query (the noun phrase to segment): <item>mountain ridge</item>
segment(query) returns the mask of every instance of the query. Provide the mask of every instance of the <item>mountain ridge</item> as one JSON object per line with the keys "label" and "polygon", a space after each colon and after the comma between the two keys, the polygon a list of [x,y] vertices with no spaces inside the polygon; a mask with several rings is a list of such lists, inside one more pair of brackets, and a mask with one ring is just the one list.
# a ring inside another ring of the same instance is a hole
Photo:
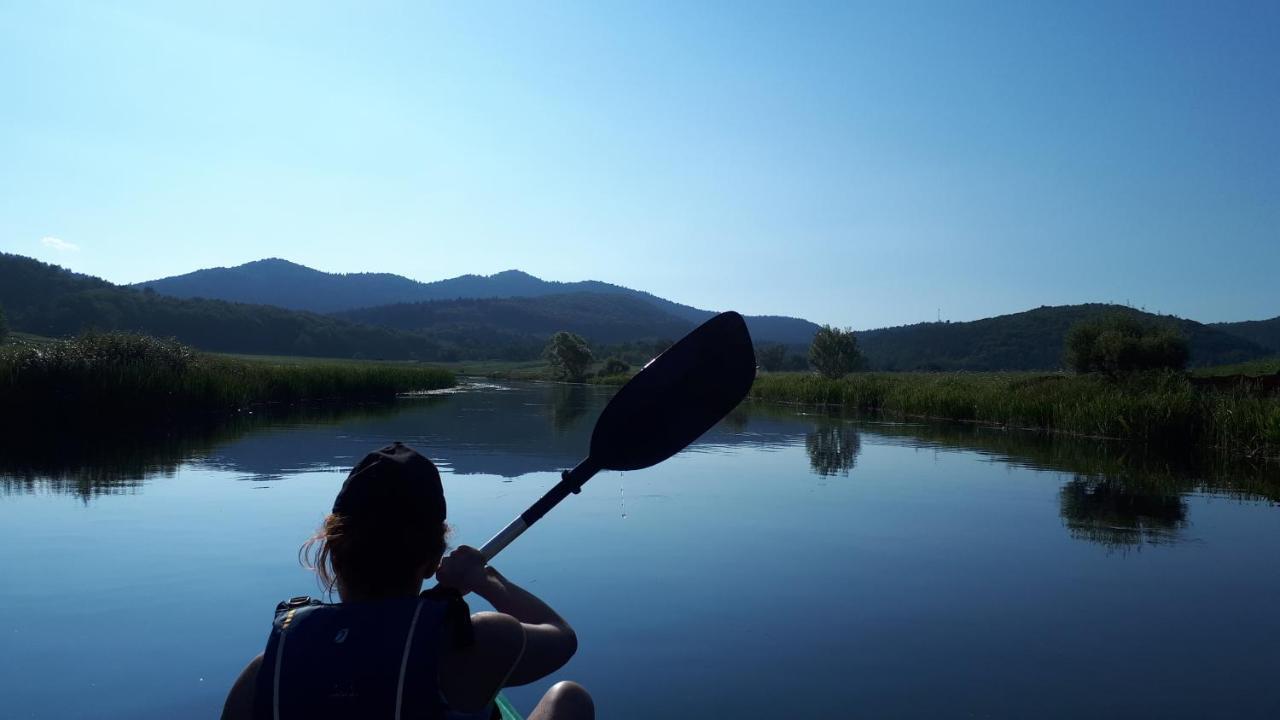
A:
{"label": "mountain ridge", "polygon": [[[175,337],[200,349],[242,353],[431,360],[536,359],[551,332],[564,329],[587,335],[600,353],[623,352],[641,362],[665,342],[681,335],[695,324],[634,293],[573,292],[527,297],[453,299],[386,305],[326,315],[221,300],[173,298],[147,289],[117,285],[22,256],[0,253],[0,301],[14,330],[63,337],[88,330],[127,331]],[[860,331],[856,334],[873,370],[1060,370],[1063,339],[1072,323],[1108,312],[1131,313],[1147,321],[1175,324],[1189,340],[1192,366],[1240,362],[1280,354],[1280,319],[1208,324],[1103,303],[1043,307],[966,322],[924,323]],[[277,259],[266,259],[259,266],[311,276],[310,269]],[[557,287],[519,271],[504,271],[505,278],[534,283],[538,288]],[[760,345],[771,341],[755,332]],[[803,351],[796,342],[791,351]]]}
{"label": "mountain ridge", "polygon": [[[695,325],[713,316],[715,312],[677,303],[647,292],[596,280],[563,282],[544,280],[516,268],[489,275],[468,274],[427,283],[391,273],[329,273],[279,258],[269,258],[231,267],[210,268],[133,284],[168,296],[188,298],[198,297],[267,305],[327,314],[342,313],[366,308],[444,300],[551,296],[580,292],[623,295],[641,300]],[[807,346],[819,325],[803,319],[777,315],[745,316],[752,335],[761,341]]]}
{"label": "mountain ridge", "polygon": [[1190,365],[1199,366],[1235,363],[1267,356],[1274,351],[1249,339],[1197,321],[1174,316],[1158,315],[1119,305],[1096,303],[1084,303],[1075,305],[1047,306],[966,322],[931,322],[861,331],[855,335],[873,370],[962,370],[991,371],[1021,369],[1052,369],[1061,367],[1066,333],[1074,323],[1109,313],[1130,314],[1146,322],[1171,323],[1187,338],[1191,352]]}

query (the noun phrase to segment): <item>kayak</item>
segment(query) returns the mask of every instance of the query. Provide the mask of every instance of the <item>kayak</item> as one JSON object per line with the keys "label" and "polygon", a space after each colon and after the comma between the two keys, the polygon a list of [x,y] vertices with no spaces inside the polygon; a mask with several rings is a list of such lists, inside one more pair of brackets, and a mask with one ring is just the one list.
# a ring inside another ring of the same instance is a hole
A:
{"label": "kayak", "polygon": [[523,716],[519,713],[501,692],[495,699],[495,705],[500,713],[501,720],[524,720]]}

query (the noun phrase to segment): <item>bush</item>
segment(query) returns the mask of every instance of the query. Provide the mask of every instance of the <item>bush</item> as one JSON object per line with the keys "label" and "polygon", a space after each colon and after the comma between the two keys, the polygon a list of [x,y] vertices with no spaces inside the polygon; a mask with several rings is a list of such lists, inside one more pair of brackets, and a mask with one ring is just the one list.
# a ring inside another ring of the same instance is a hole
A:
{"label": "bush", "polygon": [[553,335],[544,350],[544,356],[550,365],[553,377],[557,379],[578,382],[582,380],[593,360],[591,351],[585,340],[576,334],[561,330]]}
{"label": "bush", "polygon": [[1184,370],[1189,358],[1188,342],[1175,327],[1142,322],[1138,318],[1118,313],[1110,313],[1094,319],[1078,322],[1069,329],[1065,339],[1065,361],[1072,370],[1081,373],[1097,372],[1114,377],[1140,371],[1157,370]]}
{"label": "bush", "polygon": [[631,365],[617,357],[610,357],[605,362],[598,374],[600,376],[607,376],[623,374],[630,371]]}
{"label": "bush", "polygon": [[787,360],[787,350],[785,346],[781,344],[768,344],[766,345],[757,346],[756,351],[757,362],[762,369],[769,372],[776,372],[781,371],[785,368]]}
{"label": "bush", "polygon": [[859,349],[853,332],[850,328],[841,329],[825,325],[816,332],[809,351],[809,362],[822,376],[833,379],[837,379],[864,366],[865,361]]}

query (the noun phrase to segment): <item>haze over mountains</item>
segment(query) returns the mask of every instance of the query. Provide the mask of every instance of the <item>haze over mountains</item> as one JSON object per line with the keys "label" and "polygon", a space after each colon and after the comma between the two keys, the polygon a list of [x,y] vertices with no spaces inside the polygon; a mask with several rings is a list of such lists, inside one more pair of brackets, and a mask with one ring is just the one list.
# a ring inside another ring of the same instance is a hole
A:
{"label": "haze over mountains", "polygon": [[[594,281],[550,283],[517,271],[423,283],[390,274],[331,275],[281,260],[260,261],[236,268],[218,268],[131,286],[120,286],[21,256],[0,254],[0,304],[14,329],[46,336],[65,336],[92,329],[172,336],[201,349],[239,353],[425,360],[536,359],[551,332],[564,329],[584,335],[601,355],[619,353],[641,362],[665,341],[677,338],[712,312],[678,304],[640,291]],[[925,323],[857,332],[872,370],[1053,370],[1061,367],[1063,337],[1072,323],[1105,312],[1126,312],[1177,324],[1190,343],[1192,365],[1233,363],[1280,353],[1280,319],[1206,325],[1185,319],[1149,315],[1123,306],[1088,304],[1040,308],[971,322]],[[804,319],[766,316],[748,318],[757,344],[782,343],[802,354],[817,326]]]}
{"label": "haze over mountains", "polygon": [[[488,276],[470,274],[432,282],[420,282],[394,274],[378,273],[335,274],[319,271],[275,257],[229,268],[213,268],[136,284],[166,295],[187,298],[199,297],[274,306],[320,313],[334,313],[394,304],[402,305],[445,300],[504,298],[531,298],[588,293],[597,296],[597,302],[609,302],[609,296],[619,296],[644,303],[686,323],[674,335],[664,330],[658,337],[676,337],[715,313],[676,303],[645,292],[593,280],[574,282],[546,281],[515,269]],[[776,316],[747,316],[749,328],[758,340],[807,346],[819,326],[804,319]],[[407,328],[415,324],[407,319],[412,310],[403,307],[394,313],[396,326]],[[617,314],[638,309],[640,304],[621,302],[605,310]],[[423,308],[424,320],[416,326],[421,327],[441,312],[439,308]],[[472,312],[472,321],[480,319]]]}

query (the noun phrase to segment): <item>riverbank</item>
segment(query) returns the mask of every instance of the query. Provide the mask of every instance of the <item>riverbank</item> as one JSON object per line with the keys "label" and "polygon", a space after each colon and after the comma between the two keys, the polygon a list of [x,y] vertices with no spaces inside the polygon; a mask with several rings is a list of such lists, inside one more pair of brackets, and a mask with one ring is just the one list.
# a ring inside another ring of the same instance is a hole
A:
{"label": "riverbank", "polygon": [[0,423],[25,425],[84,420],[123,422],[239,412],[262,406],[341,400],[385,400],[406,392],[446,388],[455,384],[454,373],[440,368],[403,363],[362,361],[288,362],[284,359],[246,359],[201,353],[177,342],[136,335],[86,335],[73,340],[36,345],[15,343],[0,349]]}
{"label": "riverbank", "polygon": [[1091,437],[1122,438],[1154,443],[1203,445],[1234,455],[1259,458],[1280,458],[1280,397],[1198,388],[1182,373],[1157,373],[1116,381],[1094,376],[1023,373],[858,373],[835,381],[806,373],[769,373],[757,377],[750,396],[765,401],[818,406],[829,406],[908,417],[954,420]]}

